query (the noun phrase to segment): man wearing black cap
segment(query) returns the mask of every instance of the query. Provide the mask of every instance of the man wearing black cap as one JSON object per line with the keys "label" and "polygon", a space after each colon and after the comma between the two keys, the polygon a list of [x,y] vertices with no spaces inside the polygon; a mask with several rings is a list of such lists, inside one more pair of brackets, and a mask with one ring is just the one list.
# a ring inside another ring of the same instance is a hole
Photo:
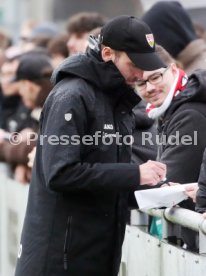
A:
{"label": "man wearing black cap", "polygon": [[53,67],[52,67],[50,58],[46,54],[40,53],[37,51],[31,51],[24,54],[20,59],[19,65],[16,74],[15,81],[18,81],[19,88],[19,92],[26,107],[32,110],[35,108],[42,108],[45,101],[48,95],[52,88],[52,85],[50,79],[53,71]]}
{"label": "man wearing black cap", "polygon": [[[70,57],[56,70],[53,79],[56,85],[48,97],[42,112],[40,124],[40,133],[29,196],[27,209],[18,257],[16,276],[69,276],[117,276],[121,257],[121,247],[123,241],[126,221],[128,193],[132,193],[144,184],[154,185],[165,177],[166,169],[164,164],[152,160],[139,166],[135,164],[130,164],[131,154],[131,145],[130,140],[132,132],[132,109],[140,100],[132,88],[137,80],[142,77],[142,70],[154,70],[164,66],[156,55],[154,40],[150,30],[147,25],[134,17],[126,16],[119,16],[106,24],[101,31],[100,43],[92,42],[92,48],[88,53]],[[146,63],[150,59],[150,64]]]}

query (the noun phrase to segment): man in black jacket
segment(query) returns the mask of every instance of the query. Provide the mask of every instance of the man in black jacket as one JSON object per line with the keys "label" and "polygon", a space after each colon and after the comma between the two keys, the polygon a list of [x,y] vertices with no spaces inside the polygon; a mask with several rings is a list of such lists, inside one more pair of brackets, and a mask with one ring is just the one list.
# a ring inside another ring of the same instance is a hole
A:
{"label": "man in black jacket", "polygon": [[[100,45],[92,43],[92,50],[85,54],[69,57],[57,71],[54,76],[55,87],[48,97],[41,115],[40,126],[40,133],[30,189],[27,209],[18,257],[16,276],[83,276],[117,276],[121,257],[121,248],[124,236],[129,192],[133,192],[144,184],[154,185],[166,176],[166,165],[152,160],[139,166],[130,163],[131,157],[132,109],[138,102],[139,98],[132,87],[137,79],[141,78],[143,69],[154,70],[163,66],[162,62],[156,54],[154,42],[151,32],[147,25],[134,17],[126,16],[121,16],[112,20],[102,28],[100,40]],[[146,63],[150,58],[150,65]]]}

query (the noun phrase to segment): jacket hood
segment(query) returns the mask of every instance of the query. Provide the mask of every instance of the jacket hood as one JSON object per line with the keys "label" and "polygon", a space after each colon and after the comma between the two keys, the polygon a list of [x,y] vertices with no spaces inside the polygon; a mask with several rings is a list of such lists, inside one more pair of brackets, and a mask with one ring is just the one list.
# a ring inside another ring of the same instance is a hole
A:
{"label": "jacket hood", "polygon": [[192,22],[188,13],[179,2],[174,1],[164,2],[166,1],[161,1],[153,5],[151,9],[143,15],[142,20],[147,23],[150,27],[154,35],[156,42],[162,46],[174,57],[176,57],[189,43],[197,38],[195,32]]}
{"label": "jacket hood", "polygon": [[98,41],[94,38],[90,36],[89,43],[90,47],[85,54],[81,54],[73,55],[67,58],[54,72],[52,77],[52,81],[55,85],[57,83],[66,77],[73,76],[79,77],[89,82],[96,87],[100,87],[104,90],[110,88],[116,88],[120,85],[127,86],[124,79],[112,61],[106,62],[103,61],[100,50],[98,45]]}
{"label": "jacket hood", "polygon": [[139,96],[137,95],[131,87],[127,85],[123,77],[112,61],[106,62],[102,61],[101,54],[99,48],[94,49],[89,49],[87,53],[83,54],[74,55],[66,59],[54,72],[51,79],[53,84],[56,84],[65,78],[71,78],[75,77],[80,78],[85,80],[93,86],[105,92],[105,93],[109,93],[113,96],[127,98],[126,102],[130,101],[134,107],[140,100]]}
{"label": "jacket hood", "polygon": [[182,100],[181,99],[188,102],[206,102],[206,70],[200,69],[197,70],[195,70],[189,77],[188,82],[184,91],[178,95],[180,96],[176,98],[178,99]]}

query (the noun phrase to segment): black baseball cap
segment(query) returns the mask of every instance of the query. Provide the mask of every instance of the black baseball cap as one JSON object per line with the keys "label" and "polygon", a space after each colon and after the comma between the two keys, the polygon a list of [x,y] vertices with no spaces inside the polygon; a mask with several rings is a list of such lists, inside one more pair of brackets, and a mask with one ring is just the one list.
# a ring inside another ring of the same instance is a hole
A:
{"label": "black baseball cap", "polygon": [[48,55],[36,52],[29,52],[22,55],[19,61],[19,65],[17,69],[16,75],[13,81],[28,80],[35,82],[36,81],[44,79],[50,79],[53,69]]}
{"label": "black baseball cap", "polygon": [[128,56],[135,65],[139,68],[143,70],[150,71],[158,69],[166,66],[155,51],[155,43],[153,35],[151,30],[148,25],[139,19],[133,16],[122,15],[114,18],[104,25],[101,30],[100,37],[100,43],[106,46],[110,47],[114,50],[122,51],[126,52]]}

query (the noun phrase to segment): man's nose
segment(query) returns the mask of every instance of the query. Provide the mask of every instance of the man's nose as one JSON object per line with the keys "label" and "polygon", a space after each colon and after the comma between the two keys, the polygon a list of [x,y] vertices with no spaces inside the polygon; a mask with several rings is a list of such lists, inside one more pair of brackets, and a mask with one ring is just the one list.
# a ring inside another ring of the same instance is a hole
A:
{"label": "man's nose", "polygon": [[155,90],[155,85],[151,84],[148,80],[146,83],[146,90],[147,92],[151,92]]}

